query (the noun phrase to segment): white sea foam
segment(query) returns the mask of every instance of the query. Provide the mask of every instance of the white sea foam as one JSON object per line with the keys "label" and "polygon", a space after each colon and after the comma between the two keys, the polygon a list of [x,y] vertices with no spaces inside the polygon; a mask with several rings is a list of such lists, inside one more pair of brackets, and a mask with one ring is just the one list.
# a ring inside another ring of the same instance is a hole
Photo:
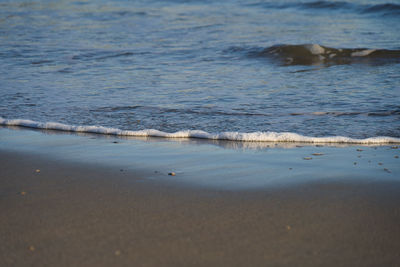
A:
{"label": "white sea foam", "polygon": [[354,57],[360,57],[367,56],[376,51],[375,49],[367,49],[365,50],[359,51],[351,53],[351,56]]}
{"label": "white sea foam", "polygon": [[5,119],[0,117],[0,125],[9,126],[18,126],[39,129],[65,131],[72,132],[91,133],[120,136],[149,137],[178,138],[196,138],[214,140],[225,140],[249,142],[291,142],[314,143],[337,143],[360,144],[381,144],[400,143],[400,138],[388,137],[372,137],[364,139],[357,139],[348,137],[338,136],[318,137],[304,136],[299,134],[288,132],[255,132],[249,133],[233,132],[211,133],[199,130],[185,130],[169,133],[153,129],[140,130],[136,131],[128,130],[122,130],[115,128],[109,128],[101,126],[83,126],[69,125],[53,122],[38,122],[30,120],[18,119]]}
{"label": "white sea foam", "polygon": [[308,44],[310,45],[305,45],[306,48],[314,55],[320,55],[325,53],[325,49],[319,45],[317,44]]}

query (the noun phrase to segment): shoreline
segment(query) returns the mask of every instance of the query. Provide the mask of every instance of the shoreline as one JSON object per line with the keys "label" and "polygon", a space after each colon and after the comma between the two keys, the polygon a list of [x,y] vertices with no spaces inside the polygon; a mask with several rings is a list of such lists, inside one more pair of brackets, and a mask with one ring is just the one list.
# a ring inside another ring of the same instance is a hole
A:
{"label": "shoreline", "polygon": [[[392,266],[400,263],[400,206],[400,181],[397,169],[392,167],[392,172],[386,174],[378,164],[376,172],[366,173],[375,169],[366,164],[359,178],[347,179],[355,174],[343,165],[346,176],[329,179],[316,167],[319,163],[332,169],[344,163],[334,155],[337,148],[316,147],[266,150],[266,152],[228,149],[207,145],[185,145],[167,142],[153,144],[131,141],[115,144],[114,140],[64,135],[48,136],[35,132],[0,132],[0,212],[0,266],[229,266]],[[306,175],[315,174],[313,179],[301,179],[296,183],[289,182],[293,178],[288,170],[283,173],[287,180],[284,186],[268,184],[258,187],[245,187],[241,178],[255,182],[259,171],[264,171],[264,160],[254,163],[261,169],[251,173],[242,172],[240,168],[228,170],[229,161],[220,161],[223,170],[212,170],[210,162],[197,160],[210,156],[222,159],[231,156],[237,164],[247,164],[257,158],[277,158],[285,167],[298,162],[294,169]],[[388,147],[366,148],[361,153],[352,148],[339,148],[339,154],[361,154],[366,162],[371,152],[387,166],[391,166],[389,160],[396,161],[391,154],[399,152]],[[177,173],[177,178],[151,173],[155,168],[160,169],[169,156],[190,166],[184,173]],[[194,174],[199,171],[220,179],[220,185],[205,183],[185,183],[184,179],[202,178]],[[306,148],[307,153],[319,149],[329,152],[330,160],[322,160],[316,155],[312,161],[300,159]],[[159,159],[156,154],[148,166],[142,166],[138,153],[148,161],[144,151],[166,153]],[[199,153],[194,165],[186,157]],[[125,152],[132,165],[126,169]],[[249,162],[240,163],[235,161],[235,157],[242,160],[248,158]],[[239,181],[236,188],[228,178]],[[333,160],[328,166],[323,162]],[[119,155],[115,162],[110,159]]]}
{"label": "shoreline", "polygon": [[273,132],[269,131],[265,132],[231,132],[209,133],[202,130],[179,130],[176,132],[165,132],[153,129],[133,130],[123,130],[116,128],[111,128],[102,126],[88,125],[71,125],[55,122],[41,122],[24,119],[5,119],[0,116],[0,126],[7,127],[15,127],[38,130],[63,132],[68,133],[95,134],[118,137],[149,138],[184,139],[196,139],[214,141],[254,142],[279,143],[321,144],[319,145],[330,144],[368,145],[393,145],[400,144],[400,138],[385,136],[370,137],[361,139],[342,136],[336,136],[316,137],[298,134],[291,132]]}

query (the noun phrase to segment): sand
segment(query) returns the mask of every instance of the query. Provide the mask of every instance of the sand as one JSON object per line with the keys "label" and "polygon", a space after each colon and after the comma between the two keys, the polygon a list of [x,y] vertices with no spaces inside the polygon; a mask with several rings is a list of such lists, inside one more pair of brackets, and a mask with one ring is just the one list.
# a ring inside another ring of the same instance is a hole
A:
{"label": "sand", "polygon": [[397,146],[364,147],[356,146],[308,146],[304,144],[261,144],[226,142],[204,142],[200,140],[123,139],[104,136],[67,134],[62,132],[36,131],[0,128],[0,266],[400,266],[400,177],[399,150]]}
{"label": "sand", "polygon": [[302,185],[256,190],[224,190],[182,186],[157,180],[147,179],[143,173],[90,163],[74,163],[30,153],[1,150],[0,155],[0,241],[0,266],[395,266],[400,264],[400,183],[372,181],[366,182],[306,183]]}

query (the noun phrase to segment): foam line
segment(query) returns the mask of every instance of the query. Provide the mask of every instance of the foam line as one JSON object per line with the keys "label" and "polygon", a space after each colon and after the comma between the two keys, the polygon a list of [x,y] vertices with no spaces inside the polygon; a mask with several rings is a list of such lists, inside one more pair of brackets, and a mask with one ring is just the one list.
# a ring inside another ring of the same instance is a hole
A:
{"label": "foam line", "polygon": [[214,140],[226,140],[248,142],[290,142],[313,143],[370,144],[400,144],[400,138],[380,136],[361,139],[339,136],[318,137],[304,136],[296,133],[286,132],[253,132],[249,133],[233,132],[211,133],[199,130],[183,130],[172,133],[168,133],[153,129],[140,130],[136,131],[128,130],[122,130],[115,128],[109,128],[101,126],[82,126],[70,125],[53,122],[38,122],[30,120],[20,119],[5,119],[0,116],[0,125],[7,126],[15,126],[32,128],[36,129],[53,130],[73,132],[102,134],[106,135],[123,136],[146,137],[181,138],[196,138]]}

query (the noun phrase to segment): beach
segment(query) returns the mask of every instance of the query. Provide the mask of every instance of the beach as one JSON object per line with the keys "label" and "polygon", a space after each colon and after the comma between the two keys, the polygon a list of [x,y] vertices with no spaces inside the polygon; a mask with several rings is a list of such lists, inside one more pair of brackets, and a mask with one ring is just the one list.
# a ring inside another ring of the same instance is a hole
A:
{"label": "beach", "polygon": [[[159,160],[155,159],[152,168],[124,167],[97,159],[89,161],[89,143],[86,148],[87,155],[75,156],[81,160],[69,160],[54,148],[66,145],[74,147],[71,140],[79,144],[87,141],[88,137],[59,134],[49,136],[36,131],[1,129],[0,175],[1,191],[0,266],[224,266],[396,266],[400,260],[400,206],[400,181],[396,178],[399,170],[392,166],[391,174],[382,171],[381,179],[373,179],[361,172],[364,179],[353,179],[307,180],[284,186],[242,187],[203,186],[166,179],[167,175],[157,179],[150,173],[160,169]],[[103,137],[112,146],[129,146],[129,141],[117,142]],[[96,150],[103,149],[103,156],[108,154],[104,144],[95,139],[98,145]],[[29,137],[30,147],[22,143],[22,136]],[[190,144],[191,150],[201,150],[201,145]],[[135,150],[131,150],[132,165],[135,164]],[[398,150],[385,147],[385,154]],[[322,172],[313,172],[315,176],[325,177]],[[37,153],[39,144],[46,153]],[[390,179],[382,178],[384,174],[392,175]],[[213,174],[205,169],[203,175]],[[227,172],[233,179],[235,172]],[[179,148],[171,149],[178,155]],[[324,151],[329,153],[329,148],[321,147]],[[178,172],[175,176],[185,176]],[[312,161],[299,158],[299,161]],[[236,172],[240,177],[244,173]],[[41,138],[47,141],[40,143]]]}
{"label": "beach", "polygon": [[272,266],[400,266],[400,30],[400,4],[381,0],[326,1],[310,0],[165,0],[99,0],[49,1],[14,0],[0,3],[0,266]]}

